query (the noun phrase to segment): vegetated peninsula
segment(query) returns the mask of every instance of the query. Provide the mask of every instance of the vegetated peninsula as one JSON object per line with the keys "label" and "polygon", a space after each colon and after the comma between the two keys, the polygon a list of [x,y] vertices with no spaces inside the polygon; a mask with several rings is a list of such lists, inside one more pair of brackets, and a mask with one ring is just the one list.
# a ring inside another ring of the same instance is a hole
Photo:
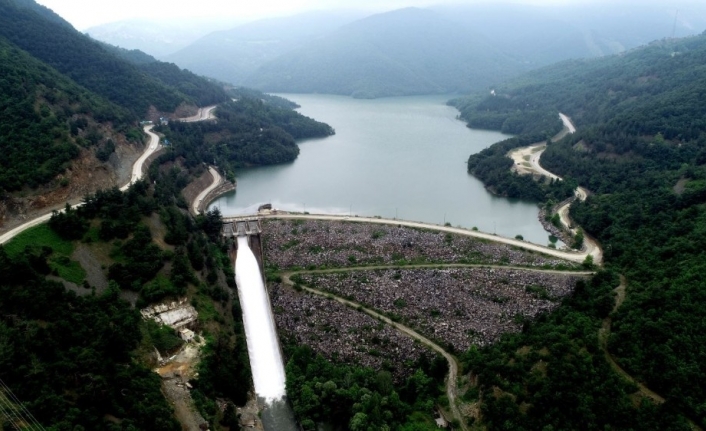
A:
{"label": "vegetated peninsula", "polygon": [[[555,429],[599,428],[682,429],[706,425],[703,402],[706,396],[703,385],[694,384],[704,378],[704,311],[697,305],[704,294],[704,228],[706,221],[703,204],[706,193],[706,149],[703,135],[704,107],[702,96],[706,79],[702,66],[706,55],[706,34],[690,38],[657,41],[623,55],[593,60],[572,60],[530,73],[521,79],[495,89],[495,95],[454,101],[471,127],[517,128],[522,134],[469,157],[468,170],[501,195],[547,200],[551,187],[510,171],[514,163],[505,154],[554,133],[558,111],[571,117],[579,131],[547,146],[540,159],[543,167],[565,178],[570,177],[590,192],[586,201],[571,204],[570,217],[603,245],[606,267],[625,276],[614,305],[600,292],[589,289],[522,334],[507,339],[490,349],[473,350],[467,364],[477,378],[482,422],[494,429],[539,429],[550,424]],[[625,418],[638,422],[658,411],[653,423],[626,425]]]}

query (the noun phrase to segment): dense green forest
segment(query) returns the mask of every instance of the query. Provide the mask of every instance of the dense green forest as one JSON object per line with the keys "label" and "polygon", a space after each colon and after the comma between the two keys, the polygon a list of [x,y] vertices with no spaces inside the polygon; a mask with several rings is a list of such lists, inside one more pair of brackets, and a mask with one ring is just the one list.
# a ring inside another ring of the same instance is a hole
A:
{"label": "dense green forest", "polygon": [[[144,116],[151,105],[164,112],[173,112],[180,103],[194,103],[202,98],[208,103],[225,101],[225,94],[214,85],[192,74],[176,70],[168,65],[146,66],[142,69],[104,48],[101,44],[78,32],[56,15],[47,9],[27,1],[17,3],[13,0],[0,0],[0,35],[23,50],[49,65],[79,84],[140,116]],[[203,95],[198,93],[207,89]]]}
{"label": "dense green forest", "polygon": [[[508,337],[494,347],[469,352],[468,370],[478,375],[482,399],[482,422],[490,429],[541,429],[541,425],[561,429],[689,429],[687,419],[706,427],[706,387],[698,383],[706,379],[706,353],[704,297],[706,229],[706,143],[703,131],[706,87],[706,35],[684,39],[659,41],[623,55],[594,60],[570,61],[539,70],[495,91],[497,95],[454,102],[471,124],[500,127],[514,116],[514,107],[522,106],[533,117],[550,119],[563,111],[577,124],[578,132],[548,146],[541,159],[543,167],[586,187],[591,194],[585,202],[572,205],[571,217],[603,245],[605,266],[627,278],[626,300],[611,313],[609,288],[618,286],[616,279],[599,278],[584,286],[558,312],[526,327],[524,334]],[[502,142],[469,159],[469,168],[501,194],[509,194],[514,181],[522,181],[526,190],[538,187],[549,194],[548,186],[533,185],[509,172],[511,161],[504,156],[509,149],[533,142],[521,135],[513,141]],[[597,335],[602,319],[609,316],[613,322],[606,349],[623,369],[667,400],[659,405],[639,396],[609,368]],[[504,395],[489,398],[487,392],[499,386]],[[537,361],[544,364],[538,374]]]}
{"label": "dense green forest", "polygon": [[3,114],[0,123],[0,190],[13,191],[26,186],[33,187],[47,183],[63,172],[69,162],[78,155],[81,147],[93,146],[104,140],[98,129],[98,123],[110,123],[118,131],[134,137],[133,116],[126,110],[86,90],[39,61],[0,38],[0,110]]}
{"label": "dense green forest", "polygon": [[171,143],[171,150],[161,157],[160,161],[183,158],[187,167],[195,167],[203,163],[215,164],[233,180],[236,167],[282,163],[294,160],[300,152],[295,140],[307,138],[328,136],[334,133],[332,127],[304,116],[291,109],[278,107],[282,102],[276,99],[272,104],[268,100],[254,99],[242,95],[237,101],[220,104],[216,112],[219,121],[190,123],[174,122],[157,130],[163,132]]}
{"label": "dense green forest", "polygon": [[447,365],[444,359],[439,357],[432,361],[421,361],[412,367],[417,371],[401,385],[394,385],[391,374],[386,371],[377,371],[368,368],[340,363],[333,363],[314,353],[309,347],[288,343],[285,350],[289,359],[286,366],[287,392],[302,428],[307,431],[315,431],[317,423],[325,423],[337,429],[349,429],[355,431],[382,429],[405,431],[423,431],[436,428],[436,424],[428,424],[427,417],[443,391],[443,379],[447,372]]}
{"label": "dense green forest", "polygon": [[[147,181],[137,182],[125,194],[114,188],[86,196],[83,207],[54,214],[47,230],[14,241],[0,248],[0,268],[9,275],[1,280],[0,323],[0,376],[37,418],[51,430],[180,430],[160,388],[160,377],[151,370],[153,345],[166,355],[181,344],[181,340],[168,330],[144,321],[137,310],[122,298],[124,292],[138,292],[137,307],[166,298],[188,295],[199,313],[206,345],[192,393],[202,414],[214,425],[221,416],[213,400],[220,396],[242,405],[252,384],[238,300],[225,289],[234,286],[233,270],[220,242],[221,217],[216,211],[194,218],[178,207],[182,182],[175,180],[184,171],[164,168],[150,179],[164,185],[158,188],[149,187]],[[102,265],[110,285],[101,292],[89,284],[82,269],[64,272],[76,266],[71,250],[79,247],[100,257],[107,248],[110,262]],[[161,247],[154,239],[154,215],[166,227]],[[57,277],[77,283],[82,293],[78,295],[57,281]],[[221,286],[218,280],[222,271],[229,286]],[[217,304],[228,312],[222,315],[213,307]]]}

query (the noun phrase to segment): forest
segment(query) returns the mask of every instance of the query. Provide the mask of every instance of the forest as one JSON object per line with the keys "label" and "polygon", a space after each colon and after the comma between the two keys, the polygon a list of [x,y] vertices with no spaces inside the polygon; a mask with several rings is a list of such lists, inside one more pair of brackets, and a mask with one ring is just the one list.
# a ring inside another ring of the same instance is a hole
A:
{"label": "forest", "polygon": [[[233,403],[244,404],[251,380],[238,299],[227,291],[234,286],[233,270],[220,242],[221,217],[217,210],[194,218],[178,206],[182,199],[178,168],[165,168],[152,173],[150,180],[137,182],[125,194],[117,189],[99,191],[84,198],[84,206],[54,213],[48,225],[49,230],[30,241],[19,239],[0,249],[0,269],[11,274],[0,281],[3,300],[0,304],[0,363],[3,368],[2,379],[49,430],[181,430],[160,389],[162,379],[150,369],[154,364],[152,344],[166,356],[182,343],[172,331],[143,320],[138,309],[150,303],[188,294],[200,315],[200,324],[206,345],[192,394],[202,415],[213,424],[224,418],[213,401],[216,397],[228,398]],[[69,277],[62,271],[72,263],[70,250],[78,247],[91,250],[99,256],[107,248],[112,263],[103,265],[109,287],[100,289],[89,284],[81,270]],[[163,245],[158,245],[150,219],[156,216],[165,227]],[[136,309],[123,298],[127,291],[138,295]],[[67,289],[63,284],[68,278],[77,283],[79,291]],[[147,185],[156,181],[167,186],[156,188]]]}
{"label": "forest", "polygon": [[151,106],[171,112],[183,103],[205,106],[230,100],[222,86],[170,64],[159,62],[143,53],[129,51],[99,43],[78,32],[56,14],[31,0],[0,0],[0,111],[4,113],[0,121],[0,196],[26,188],[63,185],[60,177],[78,156],[93,151],[100,162],[107,162],[116,148],[116,142],[140,143],[143,135],[137,124]]}
{"label": "forest", "polygon": [[[602,244],[607,274],[620,274],[626,278],[626,299],[613,310],[609,300],[619,283],[616,278],[599,277],[578,289],[576,295],[556,313],[526,327],[522,334],[507,338],[494,347],[468,352],[468,370],[478,375],[480,393],[499,386],[506,395],[482,398],[482,422],[490,429],[561,429],[690,429],[689,422],[706,427],[706,394],[704,386],[696,383],[706,379],[704,325],[706,313],[699,305],[704,299],[706,228],[706,138],[703,132],[706,86],[706,35],[683,39],[658,41],[622,55],[592,60],[573,60],[533,72],[496,90],[496,95],[455,101],[470,126],[483,124],[499,129],[514,116],[513,107],[524,106],[532,115],[549,119],[561,111],[573,119],[579,131],[557,142],[551,142],[541,158],[542,166],[589,189],[588,200],[571,206],[571,217]],[[521,182],[528,197],[543,201],[537,188],[548,196],[552,185],[532,184],[509,171],[512,162],[505,155],[510,149],[532,143],[524,136],[537,132],[529,125],[519,136],[470,157],[468,168],[498,194],[512,195],[514,185]],[[640,397],[633,386],[608,367],[607,353],[629,374],[665,399],[663,403]],[[613,322],[603,350],[596,335],[605,321]],[[538,374],[537,361],[545,364]],[[555,393],[561,398],[546,399]],[[591,304],[605,298],[602,304]]]}
{"label": "forest", "polygon": [[0,110],[3,114],[0,120],[0,190],[14,191],[26,186],[33,187],[47,183],[63,172],[69,162],[78,155],[81,147],[95,146],[100,139],[97,123],[111,123],[115,129],[129,135],[134,117],[126,110],[88,91],[4,40],[0,38]]}
{"label": "forest", "polygon": [[307,431],[315,431],[317,423],[325,423],[338,429],[345,428],[355,431],[382,429],[406,431],[425,431],[429,429],[426,419],[443,390],[442,381],[447,372],[447,365],[444,359],[439,357],[432,361],[420,361],[412,367],[417,371],[401,384],[394,384],[391,374],[386,371],[376,371],[372,369],[343,363],[333,363],[316,354],[308,347],[285,341],[285,354],[289,358],[286,365],[287,391],[292,402],[294,411],[303,429]]}

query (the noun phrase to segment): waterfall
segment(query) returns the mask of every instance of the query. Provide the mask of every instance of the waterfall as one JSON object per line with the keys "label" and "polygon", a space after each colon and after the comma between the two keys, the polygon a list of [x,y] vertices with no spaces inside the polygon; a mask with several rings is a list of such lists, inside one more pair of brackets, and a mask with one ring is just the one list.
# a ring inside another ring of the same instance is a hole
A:
{"label": "waterfall", "polygon": [[285,397],[285,374],[272,312],[258,263],[249,246],[247,236],[240,236],[238,240],[238,250],[235,266],[236,280],[241,306],[253,379],[256,394],[270,404]]}

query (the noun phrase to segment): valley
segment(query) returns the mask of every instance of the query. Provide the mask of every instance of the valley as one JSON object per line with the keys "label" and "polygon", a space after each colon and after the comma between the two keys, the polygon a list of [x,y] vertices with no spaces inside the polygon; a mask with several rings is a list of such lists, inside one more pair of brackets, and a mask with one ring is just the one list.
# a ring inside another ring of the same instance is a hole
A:
{"label": "valley", "polygon": [[[106,0],[99,12],[146,27],[97,22],[98,6],[23,0],[0,0],[0,317],[0,430],[101,431],[231,431],[235,430],[366,431],[640,430],[681,431],[706,429],[705,339],[706,125],[706,6],[692,2],[570,2],[539,6],[523,0],[508,5],[363,2],[351,10],[307,0],[298,5],[201,3],[158,7],[149,0],[137,7]],[[93,29],[74,28],[79,20]]]}

